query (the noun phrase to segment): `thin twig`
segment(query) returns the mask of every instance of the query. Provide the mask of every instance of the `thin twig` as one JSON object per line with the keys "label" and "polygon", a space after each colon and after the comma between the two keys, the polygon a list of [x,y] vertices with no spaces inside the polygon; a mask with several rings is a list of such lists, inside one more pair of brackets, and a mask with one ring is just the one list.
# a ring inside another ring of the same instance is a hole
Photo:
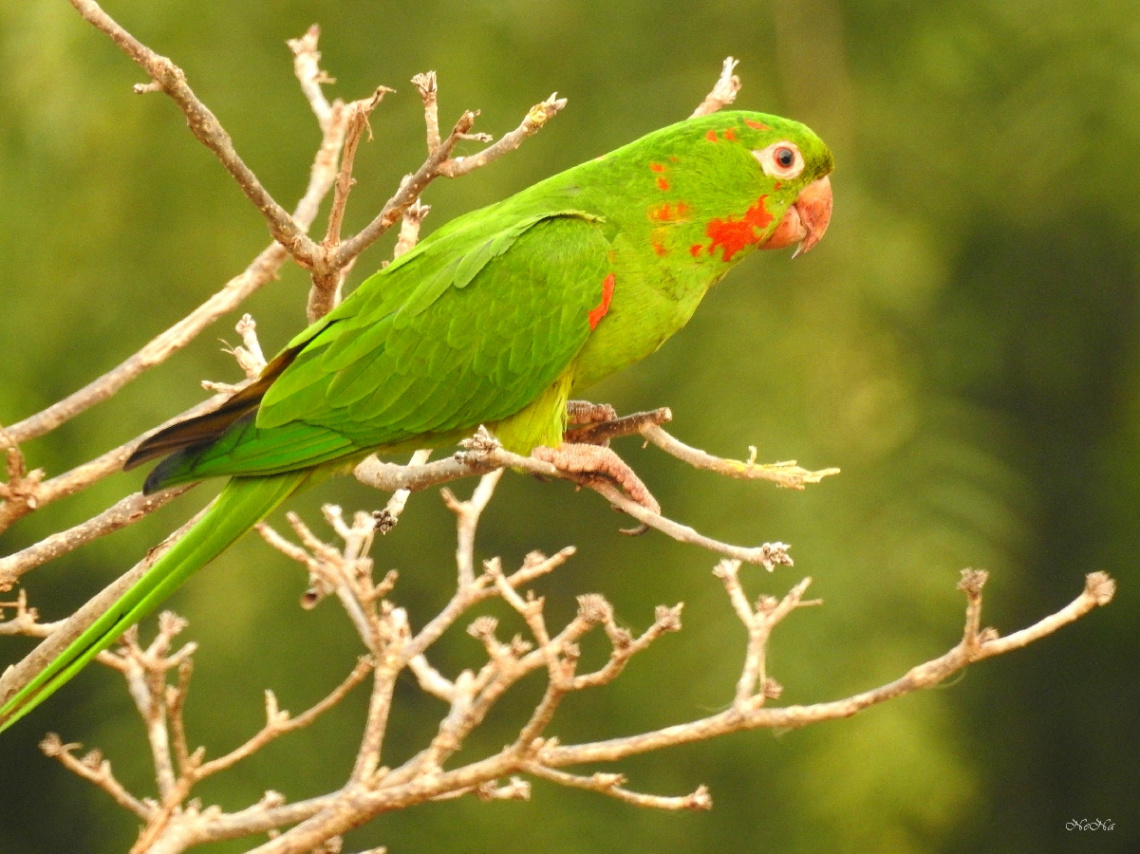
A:
{"label": "thin twig", "polygon": [[461,176],[484,166],[507,153],[518,148],[526,138],[535,134],[552,118],[567,105],[567,99],[557,97],[557,93],[553,93],[548,98],[532,107],[518,127],[504,135],[499,140],[473,155],[457,157],[446,160],[440,166],[440,174],[452,178]]}
{"label": "thin twig", "polygon": [[334,121],[335,105],[329,103],[321,87],[336,82],[319,66],[321,55],[318,49],[320,27],[314,23],[301,38],[287,40],[287,44],[294,55],[294,69],[303,93],[310,104],[317,118],[322,131],[327,131],[329,122]]}
{"label": "thin twig", "polygon": [[125,788],[113,775],[110,761],[103,758],[98,752],[94,751],[81,759],[77,759],[72,753],[82,746],[78,744],[64,744],[57,734],[49,733],[39,745],[45,756],[58,759],[64,767],[107,792],[118,804],[147,822],[154,813],[154,807],[144,803],[130,794]]}
{"label": "thin twig", "polygon": [[266,691],[266,723],[260,731],[239,747],[222,756],[198,766],[193,773],[193,779],[199,780],[228,768],[258,751],[265,745],[281,736],[308,726],[324,713],[339,703],[373,671],[373,662],[368,658],[361,658],[353,669],[339,685],[317,703],[299,715],[291,718],[287,711],[278,709],[275,697],[271,691]]}
{"label": "thin twig", "polygon": [[473,126],[476,114],[468,110],[462,115],[449,135],[412,175],[406,177],[395,194],[387,201],[378,215],[357,234],[341,243],[327,261],[330,267],[337,268],[342,267],[357,256],[373,243],[401,218],[405,210],[415,202],[430,183],[441,174],[440,167],[449,157],[454,147]]}
{"label": "thin twig", "polygon": [[146,557],[91,599],[69,617],[51,625],[52,631],[32,652],[0,674],[0,705],[4,704],[41,671],[100,617],[131,587],[140,580],[158,558],[166,552],[172,544],[194,525],[206,511],[207,507],[194,516],[148,553]]}
{"label": "thin twig", "polygon": [[326,234],[321,244],[322,250],[320,258],[314,261],[312,275],[313,285],[310,290],[307,309],[307,316],[310,323],[317,321],[331,310],[339,301],[345,274],[350,266],[346,264],[338,266],[323,263],[341,242],[341,229],[351,189],[355,182],[352,176],[356,152],[364,132],[368,127],[368,117],[383,99],[384,95],[395,90],[379,85],[371,98],[353,102],[346,109],[348,117],[340,168],[334,187],[334,200],[329,214]]}
{"label": "thin twig", "polygon": [[441,142],[438,113],[438,87],[437,76],[435,70],[415,75],[411,81],[416,88],[423,102],[428,153],[433,153],[437,150]]}
{"label": "thin twig", "polygon": [[502,469],[497,469],[481,477],[479,484],[469,500],[465,501],[458,501],[449,490],[443,490],[442,495],[447,506],[457,516],[458,528],[456,559],[458,570],[460,588],[469,587],[474,584],[474,554],[475,534],[480,517],[489,502],[502,475]]}
{"label": "thin twig", "polygon": [[[185,318],[155,338],[130,358],[88,385],[52,406],[9,427],[8,431],[15,442],[24,442],[49,432],[79,413],[112,396],[146,370],[164,362],[169,356],[189,343],[204,329],[222,315],[229,312],[251,294],[275,278],[289,254],[282,245],[275,241],[265,248],[242,273],[229,281],[222,289]],[[320,148],[311,166],[309,183],[290,220],[301,230],[310,227],[318,212],[321,201],[331,188],[336,176],[336,164],[344,138],[345,120],[341,117],[327,123]],[[78,8],[91,8],[115,26],[96,5],[85,0],[74,0]]]}
{"label": "thin twig", "polygon": [[673,811],[688,810],[708,810],[712,808],[712,800],[707,788],[703,785],[689,795],[674,797],[657,796],[634,792],[621,787],[626,778],[620,774],[595,773],[589,777],[585,777],[545,767],[532,761],[525,766],[525,770],[531,774],[559,785],[593,791],[612,797],[635,806]]}
{"label": "thin twig", "polygon": [[[466,443],[467,449],[448,459],[417,467],[399,467],[370,458],[356,467],[355,475],[363,483],[383,490],[408,489],[417,490],[501,468],[511,468],[544,477],[566,479],[599,493],[617,507],[639,521],[679,541],[701,546],[730,558],[763,565],[770,570],[777,565],[793,565],[786,546],[777,542],[750,548],[736,546],[715,540],[649,509],[629,498],[609,482],[586,474],[563,471],[551,463],[506,451],[484,431]],[[659,410],[642,416],[629,416],[638,423],[641,434],[662,432],[655,423],[663,411]],[[764,467],[732,461],[720,461],[725,468],[735,472],[742,466],[746,472],[758,472]],[[774,479],[766,474],[747,473],[739,476]],[[812,482],[806,475],[819,474],[799,470],[803,482]],[[697,451],[709,460],[718,459]],[[674,445],[666,449],[673,453]]]}
{"label": "thin twig", "polygon": [[1038,640],[1112,600],[1116,585],[1105,573],[1093,573],[1087,577],[1085,591],[1066,607],[1004,640],[995,636],[982,640],[964,637],[962,642],[942,656],[915,667],[899,679],[877,688],[836,701],[779,708],[757,706],[744,712],[736,706],[709,717],[633,736],[579,745],[557,745],[544,748],[537,760],[551,767],[615,761],[634,755],[750,729],[788,729],[849,717],[867,708],[909,693],[935,686],[971,663],[1018,648],[1033,640]]}
{"label": "thin twig", "polygon": [[168,489],[149,495],[135,492],[96,516],[69,529],[52,534],[34,545],[12,555],[0,558],[0,591],[8,590],[26,572],[71,551],[92,540],[132,524],[190,489],[190,484]]}
{"label": "thin twig", "polygon": [[195,137],[213,152],[265,219],[274,238],[296,258],[315,259],[318,249],[317,244],[305,234],[304,228],[282,207],[276,202],[237,153],[232,140],[213,113],[200,101],[186,81],[186,76],[182,69],[137,40],[112,18],[93,0],[70,0],[84,19],[102,31],[152,78],[154,86],[135,87],[139,93],[160,89],[173,99],[186,116],[188,125]]}
{"label": "thin twig", "polygon": [[418,241],[420,230],[423,220],[431,210],[430,206],[424,204],[417,200],[405,210],[396,244],[393,251],[393,258],[398,258],[414,247]]}
{"label": "thin twig", "polygon": [[721,74],[713,88],[689,118],[694,118],[712,114],[733,103],[741,87],[741,80],[733,73],[739,61],[730,56],[724,60]]}
{"label": "thin twig", "polygon": [[794,460],[769,464],[758,464],[754,462],[755,450],[751,448],[753,459],[742,461],[720,458],[685,444],[669,434],[658,425],[650,423],[639,429],[640,434],[666,452],[695,468],[709,470],[732,478],[769,480],[782,487],[801,490],[808,484],[819,483],[824,477],[840,474],[840,468],[829,468],[817,471],[809,471],[798,466]]}

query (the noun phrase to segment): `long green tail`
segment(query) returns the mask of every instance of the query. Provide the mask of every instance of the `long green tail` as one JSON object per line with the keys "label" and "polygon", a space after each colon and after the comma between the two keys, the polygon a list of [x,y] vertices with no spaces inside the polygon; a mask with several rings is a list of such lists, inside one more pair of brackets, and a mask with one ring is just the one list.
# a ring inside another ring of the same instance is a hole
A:
{"label": "long green tail", "polygon": [[41,703],[74,676],[94,657],[109,646],[128,628],[151,613],[180,585],[273,510],[309,478],[310,469],[265,477],[234,478],[226,486],[202,518],[179,540],[109,609],[0,708],[0,733]]}

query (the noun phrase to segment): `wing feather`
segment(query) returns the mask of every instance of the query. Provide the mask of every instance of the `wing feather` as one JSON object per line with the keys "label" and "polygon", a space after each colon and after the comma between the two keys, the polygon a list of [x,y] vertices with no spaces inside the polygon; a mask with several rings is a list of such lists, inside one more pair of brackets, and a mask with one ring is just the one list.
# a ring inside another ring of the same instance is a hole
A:
{"label": "wing feather", "polygon": [[610,245],[598,218],[573,211],[527,216],[490,231],[486,225],[447,229],[440,240],[426,243],[415,259],[394,264],[369,279],[325,319],[292,341],[294,357],[261,398],[255,422],[232,426],[212,446],[198,451],[184,479],[220,474],[259,474],[302,467],[421,437],[429,445],[435,437],[508,418],[543,393],[570,365],[589,335],[588,313],[599,301],[602,281],[609,270]]}

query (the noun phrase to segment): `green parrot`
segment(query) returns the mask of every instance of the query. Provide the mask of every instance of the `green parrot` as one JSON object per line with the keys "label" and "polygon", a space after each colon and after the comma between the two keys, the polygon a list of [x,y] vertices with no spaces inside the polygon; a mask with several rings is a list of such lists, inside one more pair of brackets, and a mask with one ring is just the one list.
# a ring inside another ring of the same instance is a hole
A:
{"label": "green parrot", "polygon": [[335,472],[348,471],[367,455],[454,444],[484,424],[506,448],[520,454],[561,447],[569,398],[652,353],[687,322],[710,287],[752,250],[796,246],[805,253],[822,237],[830,219],[832,155],[821,139],[800,123],[769,115],[734,110],[682,121],[529,187],[510,198],[453,220],[364,282],[334,310],[296,336],[253,382],[211,413],[177,423],[142,442],[124,468],[165,456],[144,481],[147,493],[220,475],[231,478],[203,518],[80,636],[0,707],[0,732],[47,698],[132,625],[156,609],[176,588],[299,489]]}

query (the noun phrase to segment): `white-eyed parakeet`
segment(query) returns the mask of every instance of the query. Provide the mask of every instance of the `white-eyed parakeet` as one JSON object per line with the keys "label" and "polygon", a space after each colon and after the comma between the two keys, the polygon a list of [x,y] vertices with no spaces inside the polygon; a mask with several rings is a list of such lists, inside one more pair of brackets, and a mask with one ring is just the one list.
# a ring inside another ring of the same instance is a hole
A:
{"label": "white-eyed parakeet", "polygon": [[815,134],[797,122],[759,113],[724,112],[680,122],[548,179],[500,202],[453,220],[370,278],[326,316],[297,335],[253,382],[212,413],[172,425],[141,443],[125,467],[165,456],[145,481],[146,492],[223,475],[231,479],[201,520],[101,617],[0,708],[1,731],[44,700],[129,627],[157,608],[177,587],[300,488],[332,472],[346,471],[367,455],[452,444],[485,425],[508,449],[523,454],[562,443],[568,398],[655,351],[687,322],[710,287],[753,249],[797,246],[805,252],[822,237],[830,219],[832,154]]}

